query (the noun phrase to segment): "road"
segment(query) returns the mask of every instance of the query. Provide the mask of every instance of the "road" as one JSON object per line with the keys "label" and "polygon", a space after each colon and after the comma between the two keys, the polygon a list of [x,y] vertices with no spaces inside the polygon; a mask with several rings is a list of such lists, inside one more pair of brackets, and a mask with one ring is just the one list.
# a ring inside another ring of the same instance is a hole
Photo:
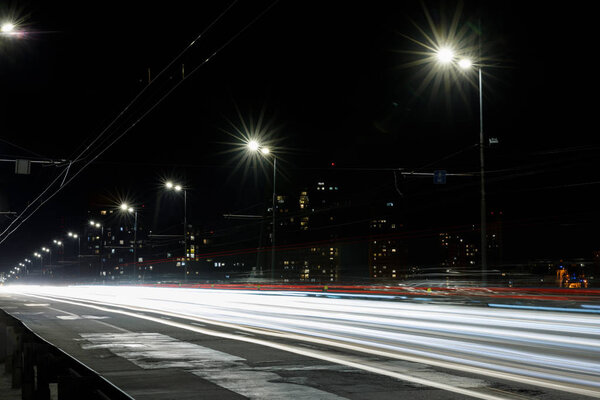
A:
{"label": "road", "polygon": [[600,310],[594,303],[573,311],[545,309],[498,308],[441,302],[393,301],[385,297],[324,296],[300,292],[269,292],[143,287],[86,286],[72,287],[34,286],[9,286],[0,289],[0,308],[18,318],[37,334],[89,366],[136,399],[192,398],[223,399],[375,399],[400,398],[423,399],[579,399],[583,397],[600,397]]}

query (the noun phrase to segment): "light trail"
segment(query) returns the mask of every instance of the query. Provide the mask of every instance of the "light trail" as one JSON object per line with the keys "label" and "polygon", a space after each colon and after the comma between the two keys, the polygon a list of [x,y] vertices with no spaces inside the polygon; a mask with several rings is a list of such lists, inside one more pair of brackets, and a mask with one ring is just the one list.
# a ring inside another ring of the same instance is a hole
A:
{"label": "light trail", "polygon": [[[263,345],[280,346],[275,340],[292,339],[333,346],[374,355],[423,363],[596,397],[600,397],[600,316],[577,313],[432,304],[307,296],[300,292],[259,292],[255,291],[98,286],[73,287],[29,286],[3,288],[39,299],[64,301],[95,308],[106,307],[105,311],[131,312],[138,318],[149,318],[148,311],[158,314],[154,318],[168,324],[162,316],[215,325],[275,338],[269,341],[259,340]],[[233,335],[235,340],[258,340],[247,336]],[[221,332],[211,331],[217,335],[226,336]],[[197,325],[183,324],[199,329]]]}

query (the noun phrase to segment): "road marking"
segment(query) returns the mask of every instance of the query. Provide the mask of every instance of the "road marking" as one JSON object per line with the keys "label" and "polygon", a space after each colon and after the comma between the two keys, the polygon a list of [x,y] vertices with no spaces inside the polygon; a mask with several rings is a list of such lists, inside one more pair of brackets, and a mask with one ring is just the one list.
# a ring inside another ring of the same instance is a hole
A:
{"label": "road marking", "polygon": [[63,315],[59,315],[55,317],[62,320],[73,320],[82,319],[79,316]]}

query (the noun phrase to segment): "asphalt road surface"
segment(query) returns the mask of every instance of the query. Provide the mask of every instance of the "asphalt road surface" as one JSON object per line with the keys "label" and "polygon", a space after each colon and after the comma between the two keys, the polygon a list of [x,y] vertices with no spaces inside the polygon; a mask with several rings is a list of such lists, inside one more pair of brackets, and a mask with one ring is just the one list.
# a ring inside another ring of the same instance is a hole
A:
{"label": "asphalt road surface", "polygon": [[577,399],[600,396],[600,309],[593,305],[570,311],[548,309],[542,310],[451,304],[438,304],[365,298],[316,296],[298,292],[271,292],[267,293],[223,290],[95,286],[66,287],[8,286],[0,289],[0,308],[17,318],[37,334],[88,366],[136,399],[409,399]]}

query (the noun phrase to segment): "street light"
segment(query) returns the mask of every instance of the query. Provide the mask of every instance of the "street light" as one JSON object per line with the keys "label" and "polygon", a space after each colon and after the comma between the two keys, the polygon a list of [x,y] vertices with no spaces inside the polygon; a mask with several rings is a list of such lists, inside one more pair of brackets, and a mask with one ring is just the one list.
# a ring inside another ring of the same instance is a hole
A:
{"label": "street light", "polygon": [[5,33],[9,33],[14,32],[15,28],[15,24],[14,24],[11,22],[4,22],[0,28],[0,32]]}
{"label": "street light", "polygon": [[0,37],[4,36],[7,37],[12,37],[21,38],[24,33],[23,31],[19,29],[18,23],[17,23],[13,21],[4,21],[0,23]]}
{"label": "street light", "polygon": [[[104,259],[103,255],[104,251],[104,229],[103,225],[99,222],[90,219],[89,223],[90,227],[94,228],[99,229],[101,230],[100,241],[100,258],[101,264],[100,262],[101,275],[104,270]],[[80,251],[79,249],[80,263],[81,261],[81,256]]]}
{"label": "street light", "polygon": [[81,256],[80,239],[80,235],[79,235],[76,233],[72,232],[68,232],[67,235],[69,238],[76,239],[77,241],[77,256],[79,269],[77,270],[79,271],[78,273],[80,276],[81,272]]}
{"label": "street light", "polygon": [[136,255],[137,253],[137,229],[138,215],[138,211],[133,208],[126,203],[121,203],[120,208],[123,212],[132,213],[134,214],[134,229],[133,252],[133,278],[135,279],[136,270],[135,269],[137,261]]}
{"label": "street light", "polygon": [[35,253],[34,251],[33,256],[40,259],[40,268],[43,275],[44,270],[43,265],[43,254],[36,252]]}
{"label": "street light", "polygon": [[268,147],[261,145],[258,141],[254,140],[250,140],[247,144],[248,150],[252,152],[259,152],[265,157],[270,155],[273,159],[273,182],[272,205],[272,246],[271,269],[271,280],[274,280],[275,272],[275,246],[276,216],[276,186],[277,164],[277,158],[271,151]]}
{"label": "street light", "polygon": [[486,213],[485,178],[484,147],[483,112],[482,79],[482,65],[474,65],[472,61],[468,58],[461,58],[457,60],[455,52],[448,48],[442,48],[437,53],[437,58],[440,63],[450,65],[456,62],[456,65],[463,70],[468,70],[473,68],[477,68],[478,80],[479,110],[479,122],[480,176],[480,216],[481,252],[482,274],[482,281],[485,286],[487,279],[487,236]]}
{"label": "street light", "polygon": [[73,239],[77,239],[78,247],[78,256],[80,259],[80,237],[77,233],[69,232],[68,231],[67,236]]}
{"label": "street light", "polygon": [[186,189],[179,184],[175,184],[170,181],[165,182],[165,187],[169,190],[174,190],[175,192],[179,192],[183,191],[184,207],[183,233],[184,243],[184,250],[183,254],[184,262],[184,280],[187,280],[187,259],[188,255],[187,236],[187,193]]}

